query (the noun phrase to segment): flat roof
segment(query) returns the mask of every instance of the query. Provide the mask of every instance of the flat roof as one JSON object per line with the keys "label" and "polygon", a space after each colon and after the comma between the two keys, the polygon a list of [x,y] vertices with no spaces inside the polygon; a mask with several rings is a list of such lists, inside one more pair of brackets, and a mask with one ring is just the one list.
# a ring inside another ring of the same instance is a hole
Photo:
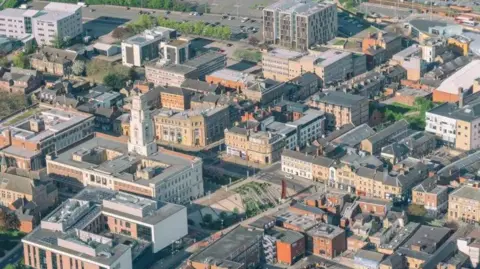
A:
{"label": "flat roof", "polygon": [[[45,217],[35,230],[23,238],[24,242],[37,244],[47,248],[51,248],[68,253],[76,257],[102,264],[109,265],[118,260],[117,259],[132,248],[100,234],[95,234],[82,230],[98,217],[98,213],[111,214],[116,207],[123,212],[114,212],[117,217],[136,221],[145,224],[154,225],[182,210],[186,210],[184,206],[162,202],[134,195],[106,189],[87,187],[81,191],[73,198],[67,200]],[[140,213],[144,217],[139,217]]]}
{"label": "flat roof", "polygon": [[[149,156],[142,156],[128,152],[127,143],[121,142],[100,137],[94,137],[59,154],[54,158],[51,161],[81,169],[89,170],[108,174],[117,179],[126,181],[135,184],[146,186],[156,185],[161,183],[165,179],[189,167],[194,163],[203,161],[200,158],[184,155],[161,148],[155,153]],[[79,161],[73,160],[73,155],[85,152],[95,151],[96,150],[109,150],[119,153],[119,156],[111,160],[108,160],[100,164],[93,164],[89,162]],[[144,179],[126,171],[126,168],[131,167],[143,159],[149,160],[163,165],[155,170],[159,173],[149,179]]]}
{"label": "flat roof", "polygon": [[306,55],[305,52],[302,52],[290,50],[279,48],[275,48],[267,53],[269,56],[276,57],[284,59],[295,59],[303,56]]}
{"label": "flat roof", "polygon": [[214,77],[229,81],[240,82],[246,83],[250,80],[253,80],[254,78],[253,76],[247,73],[242,72],[226,68],[215,71],[207,76],[209,76]]}
{"label": "flat roof", "polygon": [[459,94],[459,88],[463,88],[464,90],[468,90],[473,86],[475,79],[479,78],[480,74],[478,70],[480,70],[480,60],[473,60],[459,70],[443,81],[440,85],[436,90],[452,94]]}
{"label": "flat roof", "polygon": [[[199,252],[193,255],[189,260],[201,263],[218,262],[217,266],[221,267],[226,263],[233,262],[231,259],[246,249],[255,244],[260,244],[263,236],[263,231],[252,228],[247,228],[239,225],[233,229],[216,241],[212,243],[207,247]],[[236,266],[240,265],[242,264],[234,262]]]}
{"label": "flat roof", "polygon": [[51,2],[45,6],[44,9],[44,10],[51,11],[59,11],[73,13],[77,11],[79,9],[82,7],[76,4],[61,3],[55,2]]}
{"label": "flat roof", "polygon": [[334,3],[329,1],[315,1],[309,0],[305,1],[299,0],[281,0],[277,2],[264,8],[264,9],[269,10],[277,10],[283,13],[295,13],[299,15],[309,15],[314,14],[330,6],[334,5]]}
{"label": "flat roof", "polygon": [[326,92],[324,96],[317,100],[316,101],[330,104],[343,106],[347,107],[351,107],[358,104],[360,102],[367,99],[366,97],[337,91],[333,91],[329,92]]}
{"label": "flat roof", "polygon": [[[26,118],[18,122],[4,127],[10,129],[12,137],[29,141],[39,142],[58,133],[60,133],[81,123],[86,120],[93,119],[93,115],[83,113],[75,111],[65,111],[60,109],[47,107],[39,107],[45,110],[36,111]],[[31,122],[37,122],[43,124],[44,128],[37,132],[31,129]],[[22,113],[29,114],[33,110],[38,108],[32,108],[31,110],[26,110]]]}
{"label": "flat roof", "polygon": [[305,111],[303,116],[296,120],[295,121],[286,123],[287,126],[291,126],[296,127],[312,123],[315,120],[324,116],[325,112],[324,112],[320,110],[312,109],[307,109],[309,110]]}

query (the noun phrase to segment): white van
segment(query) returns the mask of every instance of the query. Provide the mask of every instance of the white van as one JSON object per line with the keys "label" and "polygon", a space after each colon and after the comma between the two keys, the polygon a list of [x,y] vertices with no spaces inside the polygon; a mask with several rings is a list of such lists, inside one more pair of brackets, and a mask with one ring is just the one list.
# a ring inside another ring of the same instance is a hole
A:
{"label": "white van", "polygon": [[83,7],[89,7],[87,6],[89,5],[84,2],[77,2],[77,5]]}

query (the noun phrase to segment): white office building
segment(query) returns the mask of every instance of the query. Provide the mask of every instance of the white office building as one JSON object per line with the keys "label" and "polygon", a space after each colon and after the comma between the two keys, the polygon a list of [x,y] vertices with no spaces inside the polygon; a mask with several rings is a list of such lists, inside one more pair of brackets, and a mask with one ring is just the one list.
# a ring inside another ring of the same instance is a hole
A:
{"label": "white office building", "polygon": [[82,34],[83,31],[81,7],[73,4],[55,3],[50,3],[42,10],[7,9],[0,11],[0,35],[20,39],[30,35],[34,37],[39,45],[52,45],[55,38],[70,39]]}
{"label": "white office building", "polygon": [[134,66],[142,66],[146,62],[154,59],[160,56],[159,55],[160,43],[163,41],[167,41],[176,37],[176,31],[173,29],[162,27],[157,27],[153,29],[145,30],[144,32],[129,38],[121,44],[122,57],[122,61],[123,65],[131,67]]}

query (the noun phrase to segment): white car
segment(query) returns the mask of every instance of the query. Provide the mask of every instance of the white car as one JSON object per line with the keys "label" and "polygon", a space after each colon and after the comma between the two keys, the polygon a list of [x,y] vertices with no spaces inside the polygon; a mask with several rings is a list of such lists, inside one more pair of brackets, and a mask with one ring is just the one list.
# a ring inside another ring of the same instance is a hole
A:
{"label": "white car", "polygon": [[289,174],[288,173],[285,177],[288,179],[294,179],[293,175]]}

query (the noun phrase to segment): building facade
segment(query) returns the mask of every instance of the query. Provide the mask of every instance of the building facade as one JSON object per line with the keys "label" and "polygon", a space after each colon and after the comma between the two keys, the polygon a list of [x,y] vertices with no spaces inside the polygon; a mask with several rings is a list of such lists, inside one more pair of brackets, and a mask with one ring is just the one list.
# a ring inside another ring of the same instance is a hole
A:
{"label": "building facade", "polygon": [[[187,216],[185,207],[178,205],[160,202],[134,195],[97,188],[87,188],[73,198],[69,199],[42,220],[40,227],[22,239],[25,264],[32,268],[105,268],[109,269],[120,268],[134,268],[134,259],[145,253],[150,255],[159,251],[187,235]],[[131,247],[132,240],[137,248]],[[105,237],[105,233],[109,233],[109,237]]]}
{"label": "building facade", "polygon": [[472,223],[476,223],[480,222],[480,189],[474,187],[468,186],[462,186],[449,194],[448,201],[448,220],[469,222]]}
{"label": "building facade", "polygon": [[331,129],[340,128],[345,125],[350,124],[357,126],[368,122],[369,118],[369,105],[368,98],[361,96],[338,92],[329,92],[322,97],[314,98],[308,102],[309,106],[317,108],[325,112],[327,121],[325,125],[327,129]]}
{"label": "building facade", "polygon": [[154,114],[155,126],[156,140],[164,143],[177,144],[189,147],[204,147],[223,138],[225,128],[231,127],[232,123],[229,116],[230,116],[229,106],[219,106],[215,107],[208,107],[192,109],[182,112],[177,112],[170,110],[161,110]]}
{"label": "building facade", "polygon": [[292,49],[306,50],[311,46],[315,44],[324,44],[335,37],[338,26],[336,4],[326,1],[321,2],[290,0],[282,0],[264,8],[263,11],[263,36],[265,43],[275,44]]}
{"label": "building facade", "polygon": [[159,57],[159,53],[160,43],[163,41],[167,41],[171,39],[176,37],[176,31],[172,29],[168,28],[161,27],[157,27],[152,29],[146,30],[144,32],[129,38],[122,42],[121,46],[122,56],[122,64],[130,67],[135,66],[143,66],[144,62],[150,61],[158,57]]}

